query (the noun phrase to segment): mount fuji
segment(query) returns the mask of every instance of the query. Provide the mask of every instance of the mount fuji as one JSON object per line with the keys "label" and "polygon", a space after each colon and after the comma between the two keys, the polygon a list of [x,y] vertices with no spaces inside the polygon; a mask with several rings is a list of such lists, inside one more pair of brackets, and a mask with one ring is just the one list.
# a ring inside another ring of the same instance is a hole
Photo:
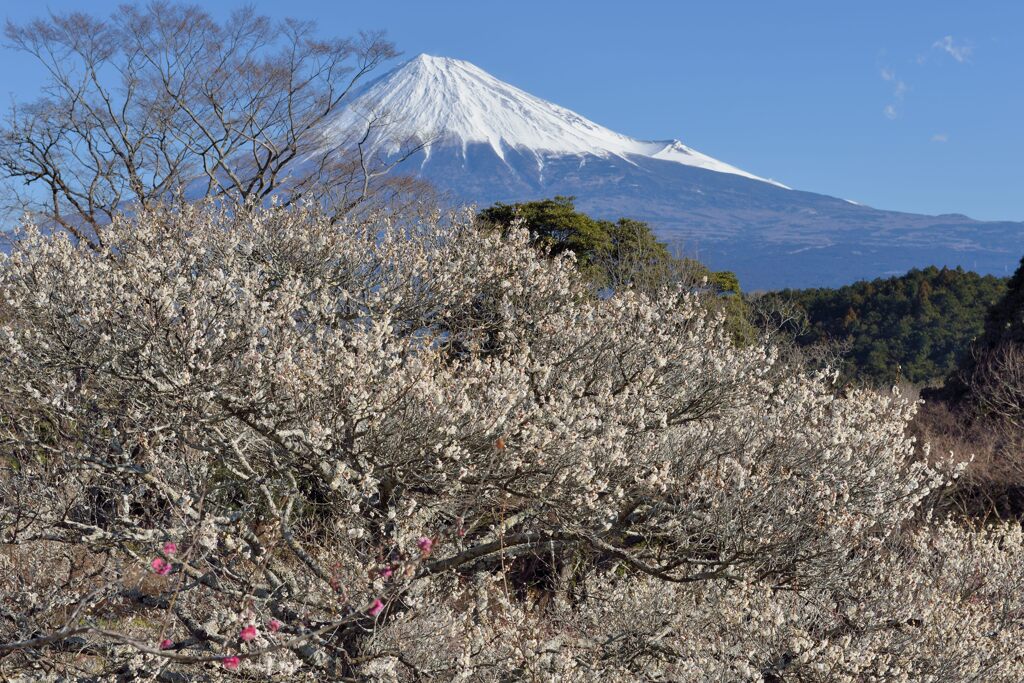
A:
{"label": "mount fuji", "polygon": [[981,222],[959,214],[932,216],[881,210],[834,197],[792,189],[694,150],[678,140],[642,141],[614,132],[574,112],[526,93],[465,61],[422,54],[362,87],[343,110],[321,130],[323,147],[332,147],[370,130],[365,145],[380,157],[396,157],[411,140],[423,147],[399,164],[395,172],[424,178],[453,200],[485,206],[497,201],[516,202],[562,195],[576,196],[576,207],[599,218],[629,217],[649,222],[659,237],[717,270],[735,270],[746,290],[839,285],[858,279],[886,276],[929,265],[966,268],[1000,275],[1012,272],[1024,249],[1024,222]]}

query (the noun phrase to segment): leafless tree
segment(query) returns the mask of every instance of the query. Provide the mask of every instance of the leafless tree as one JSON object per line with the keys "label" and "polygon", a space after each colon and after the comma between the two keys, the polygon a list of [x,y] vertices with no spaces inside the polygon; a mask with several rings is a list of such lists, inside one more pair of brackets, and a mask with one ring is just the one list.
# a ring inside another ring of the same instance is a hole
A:
{"label": "leafless tree", "polygon": [[0,133],[0,168],[11,183],[14,208],[31,211],[100,248],[103,229],[117,211],[130,207],[143,208],[180,193],[191,198],[209,196],[236,202],[265,202],[274,196],[284,203],[310,199],[328,203],[339,216],[360,205],[386,182],[399,192],[411,181],[387,182],[384,174],[419,147],[416,141],[388,159],[375,155],[370,143],[388,119],[380,112],[366,115],[364,127],[340,139],[326,134],[325,125],[342,107],[359,82],[398,52],[380,33],[363,33],[348,39],[319,39],[312,23],[290,19],[278,23],[243,7],[221,23],[199,6],[156,0],[142,7],[124,5],[107,20],[84,13],[52,14],[24,25],[6,24],[7,46],[33,56],[47,69],[42,98],[28,104],[14,104]]}
{"label": "leafless tree", "polygon": [[970,378],[970,389],[979,409],[984,415],[1004,424],[1017,433],[1024,433],[1024,352],[1017,344],[1003,344],[983,354],[976,354],[975,371]]}

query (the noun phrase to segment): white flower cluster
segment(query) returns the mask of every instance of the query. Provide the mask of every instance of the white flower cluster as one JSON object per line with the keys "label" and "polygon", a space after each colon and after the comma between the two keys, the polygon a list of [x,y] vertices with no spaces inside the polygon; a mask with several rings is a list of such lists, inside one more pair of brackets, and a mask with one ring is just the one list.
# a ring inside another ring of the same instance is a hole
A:
{"label": "white flower cluster", "polygon": [[[480,233],[468,215],[424,215],[402,224],[388,216],[335,225],[313,207],[234,210],[203,204],[157,209],[117,221],[105,234],[109,250],[98,251],[32,229],[1,266],[0,437],[9,465],[0,481],[0,518],[13,520],[7,541],[34,558],[64,558],[69,578],[11,575],[0,580],[3,610],[24,615],[0,628],[8,644],[74,632],[102,651],[97,668],[130,661],[149,672],[204,667],[230,676],[248,669],[284,679],[482,680],[1020,681],[1024,544],[1018,527],[977,532],[929,522],[922,505],[950,476],[914,460],[906,425],[914,407],[897,396],[834,390],[832,378],[783,363],[768,345],[736,346],[695,292],[593,296],[570,260],[536,254],[524,229]],[[38,642],[1,661],[2,667],[37,666]],[[52,607],[20,605],[44,585]]]}

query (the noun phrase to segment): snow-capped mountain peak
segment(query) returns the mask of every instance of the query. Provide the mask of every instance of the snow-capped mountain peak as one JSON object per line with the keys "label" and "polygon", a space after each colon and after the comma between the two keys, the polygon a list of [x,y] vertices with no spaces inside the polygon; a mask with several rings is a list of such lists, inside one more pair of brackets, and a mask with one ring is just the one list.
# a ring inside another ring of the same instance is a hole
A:
{"label": "snow-capped mountain peak", "polygon": [[1005,274],[1015,267],[1024,224],[1007,222],[982,223],[958,216],[933,217],[886,211],[807,191],[794,191],[697,152],[678,140],[646,141],[619,134],[570,110],[526,93],[465,61],[422,54],[353,92],[350,104],[323,128],[322,150],[351,151],[352,144],[361,143],[363,151],[395,162],[394,175],[419,178],[438,190],[438,201],[485,207],[496,202],[514,203],[558,196],[575,197],[575,207],[596,218],[611,220],[626,217],[647,222],[661,239],[713,268],[734,271],[746,289],[842,285],[857,279],[884,276],[927,265],[964,266],[982,272]]}
{"label": "snow-capped mountain peak", "polygon": [[778,185],[696,151],[677,141],[642,141],[617,133],[565,108],[541,99],[498,79],[474,65],[462,60],[421,54],[368,85],[324,131],[328,143],[349,138],[371,120],[380,122],[371,144],[383,152],[397,152],[402,145],[413,139],[427,143],[425,154],[428,158],[432,147],[438,145],[467,147],[474,144],[485,144],[503,161],[509,150],[536,155],[540,167],[547,156],[592,155],[602,157],[617,156],[628,160],[634,156],[660,159],[713,171],[738,175]]}

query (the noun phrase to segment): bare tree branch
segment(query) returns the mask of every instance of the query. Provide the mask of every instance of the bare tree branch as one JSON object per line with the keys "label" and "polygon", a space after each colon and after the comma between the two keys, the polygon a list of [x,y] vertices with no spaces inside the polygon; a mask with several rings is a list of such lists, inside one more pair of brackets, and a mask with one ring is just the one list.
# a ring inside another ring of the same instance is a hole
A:
{"label": "bare tree branch", "polygon": [[383,159],[366,148],[367,136],[382,125],[380,117],[368,120],[362,138],[325,141],[324,127],[363,79],[398,54],[381,33],[361,33],[351,39],[318,38],[313,24],[292,19],[276,22],[242,8],[220,23],[199,6],[156,0],[144,6],[125,5],[107,20],[83,13],[53,14],[22,26],[8,22],[5,31],[7,46],[34,56],[46,69],[48,78],[39,101],[12,107],[0,134],[0,170],[10,182],[13,208],[30,211],[96,247],[103,246],[102,230],[119,210],[143,208],[181,194],[191,199],[208,196],[232,202],[309,201],[328,203],[338,218],[361,205],[377,191],[412,190],[409,180],[385,177],[393,168],[421,148],[424,142],[412,139],[401,152]]}

